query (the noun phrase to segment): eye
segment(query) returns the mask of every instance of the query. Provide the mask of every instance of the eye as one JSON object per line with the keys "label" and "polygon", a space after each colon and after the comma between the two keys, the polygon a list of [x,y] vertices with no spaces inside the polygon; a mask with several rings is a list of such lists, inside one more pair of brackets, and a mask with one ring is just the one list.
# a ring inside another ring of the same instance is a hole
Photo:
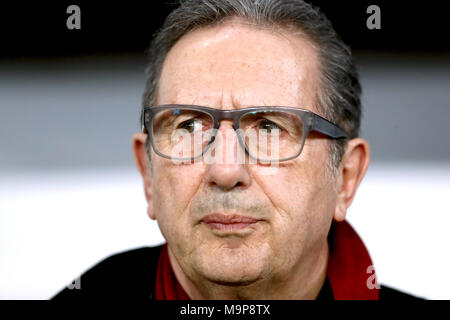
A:
{"label": "eye", "polygon": [[192,133],[199,130],[202,130],[202,121],[194,118],[183,122],[179,125],[177,129],[183,129],[189,132],[190,133]]}
{"label": "eye", "polygon": [[271,121],[264,119],[265,120],[261,120],[258,124],[258,129],[266,131],[266,133],[272,133],[272,130],[278,130],[278,132],[281,131],[281,128],[275,123]]}

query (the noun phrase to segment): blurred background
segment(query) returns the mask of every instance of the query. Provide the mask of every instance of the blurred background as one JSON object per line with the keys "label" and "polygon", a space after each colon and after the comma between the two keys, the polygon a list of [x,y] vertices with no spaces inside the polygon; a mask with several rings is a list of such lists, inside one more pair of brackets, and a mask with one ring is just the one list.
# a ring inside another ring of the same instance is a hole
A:
{"label": "blurred background", "polygon": [[[161,1],[114,3],[109,2],[59,1],[2,5],[0,19],[0,299],[48,299],[88,268],[110,254],[140,246],[160,244],[164,241],[155,222],[147,217],[141,179],[134,165],[131,144],[132,133],[139,131],[139,115],[145,79],[146,50],[153,34],[174,4]],[[448,271],[450,267],[449,245],[450,205],[450,49],[445,12],[436,1],[428,2],[427,8],[391,1],[311,1],[324,11],[342,37],[353,49],[362,82],[364,110],[361,135],[371,143],[372,162],[347,217],[363,239],[372,257],[379,282],[412,294],[431,299],[450,299]],[[81,30],[70,30],[66,28],[67,6],[77,4],[81,10]],[[381,10],[381,29],[369,30],[366,25],[367,6],[377,4]]]}

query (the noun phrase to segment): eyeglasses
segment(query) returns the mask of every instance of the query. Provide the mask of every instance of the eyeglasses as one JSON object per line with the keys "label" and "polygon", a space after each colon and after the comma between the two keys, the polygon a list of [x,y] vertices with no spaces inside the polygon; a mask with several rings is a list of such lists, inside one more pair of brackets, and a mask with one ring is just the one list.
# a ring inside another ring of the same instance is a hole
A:
{"label": "eyeglasses", "polygon": [[266,162],[274,162],[291,160],[299,156],[303,148],[307,135],[313,131],[319,132],[332,139],[350,138],[348,134],[341,128],[311,111],[297,108],[272,106],[252,107],[234,110],[223,110],[200,106],[169,104],[171,105],[149,106],[145,107],[142,114],[143,126],[143,131],[149,134],[152,147],[159,156],[174,160],[196,160],[206,153],[216,138],[220,125],[220,120],[233,120],[233,128],[237,135],[239,143],[249,156],[255,160]]}

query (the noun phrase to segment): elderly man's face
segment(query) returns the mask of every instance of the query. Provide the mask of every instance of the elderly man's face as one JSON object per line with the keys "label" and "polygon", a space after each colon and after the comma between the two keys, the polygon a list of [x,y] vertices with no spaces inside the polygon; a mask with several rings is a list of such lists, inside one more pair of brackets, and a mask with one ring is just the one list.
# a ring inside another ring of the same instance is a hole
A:
{"label": "elderly man's face", "polygon": [[[168,242],[171,261],[192,280],[204,280],[224,284],[249,284],[262,279],[277,281],[289,277],[290,273],[303,267],[313,268],[315,263],[326,261],[328,249],[326,239],[336,206],[335,183],[326,170],[329,157],[327,140],[319,135],[310,134],[299,158],[284,162],[271,174],[267,174],[266,167],[260,164],[242,164],[237,161],[209,164],[202,161],[192,164],[180,164],[158,156],[152,151],[152,173],[148,172],[147,196],[150,216],[156,219],[163,234]],[[190,32],[179,40],[170,52],[164,64],[156,104],[193,104],[228,110],[252,106],[291,106],[318,112],[314,107],[319,83],[319,63],[315,50],[307,40],[283,32],[279,33],[235,21]],[[209,224],[201,219],[212,214],[237,215],[254,218],[258,222],[226,229],[217,224]],[[236,152],[237,136],[233,136],[231,148],[216,150],[223,153]],[[232,121],[222,121],[219,135],[232,128]]]}

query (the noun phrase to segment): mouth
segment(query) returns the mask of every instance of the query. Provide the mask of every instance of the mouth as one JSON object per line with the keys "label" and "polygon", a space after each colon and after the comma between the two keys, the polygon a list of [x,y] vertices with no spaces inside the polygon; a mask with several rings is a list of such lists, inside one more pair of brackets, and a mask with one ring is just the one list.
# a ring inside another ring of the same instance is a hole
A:
{"label": "mouth", "polygon": [[204,217],[201,222],[210,228],[215,230],[224,231],[231,231],[242,230],[250,227],[254,225],[261,220],[255,218],[233,214],[234,215],[216,214],[211,214]]}

